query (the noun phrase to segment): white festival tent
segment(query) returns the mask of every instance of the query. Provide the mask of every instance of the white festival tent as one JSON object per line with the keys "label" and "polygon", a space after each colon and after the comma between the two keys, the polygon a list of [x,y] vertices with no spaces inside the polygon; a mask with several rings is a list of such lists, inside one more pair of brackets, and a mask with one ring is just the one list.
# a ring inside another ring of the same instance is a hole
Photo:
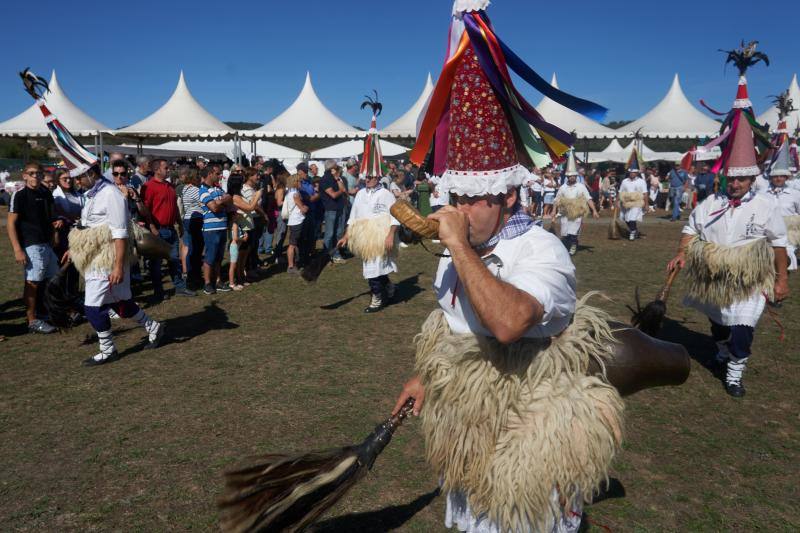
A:
{"label": "white festival tent", "polygon": [[[612,138],[619,137],[625,137],[626,135],[607,127],[568,108],[554,101],[545,96],[536,108],[536,109],[544,118],[548,122],[567,132],[575,132],[578,139]],[[559,88],[557,81],[556,74],[554,73],[551,80],[551,85],[556,88]]]}
{"label": "white festival tent", "polygon": [[[417,124],[421,113],[425,107],[434,89],[430,73],[428,73],[426,82],[422,92],[416,101],[409,110],[388,126],[380,131],[380,134],[388,138],[395,137],[416,137],[417,131]],[[384,151],[384,155],[387,155]]]}
{"label": "white festival tent", "polygon": [[[341,143],[314,151],[310,154],[312,159],[341,159],[363,155],[364,151],[364,141],[363,140],[352,140]],[[387,157],[392,157],[404,154],[411,149],[379,138],[382,156]]]}
{"label": "white festival tent", "polygon": [[183,71],[181,71],[177,85],[172,95],[166,103],[153,113],[135,124],[116,130],[114,134],[131,137],[202,138],[229,138],[235,135],[236,131],[212,115],[198,103],[189,90],[184,77]]}
{"label": "white festival tent", "polygon": [[643,138],[698,138],[714,136],[719,132],[720,123],[712,119],[701,112],[690,103],[683,92],[680,84],[678,74],[675,74],[671,87],[660,103],[639,119],[618,129],[619,134],[632,134],[638,131]]}
{"label": "white festival tent", "polygon": [[[798,77],[795,73],[788,88],[790,97],[793,103],[794,110],[789,115],[787,121],[787,127],[791,135],[800,125],[800,87],[798,84]],[[769,124],[770,130],[773,131],[777,128],[778,122],[778,108],[774,106],[759,116],[756,120],[761,124]]]}
{"label": "white festival tent", "polygon": [[310,73],[307,73],[304,85],[300,93],[293,103],[279,115],[259,128],[252,130],[238,132],[244,138],[299,137],[319,137],[350,138],[362,136],[363,132],[351,126],[331,112],[319,99],[311,83]]}
{"label": "white festival tent", "polygon": [[[76,136],[95,136],[101,131],[106,131],[110,129],[84,112],[71,101],[61,88],[54,69],[49,84],[50,92],[45,94],[45,100],[50,111]],[[39,107],[34,103],[28,109],[16,116],[0,124],[0,136],[33,137],[49,136],[49,131]]]}
{"label": "white festival tent", "polygon": [[[623,148],[615,138],[602,152],[589,152],[588,163],[610,162],[626,164],[629,159],[637,141],[632,141]],[[684,154],[677,152],[655,152],[643,143],[640,143],[640,156],[642,160],[647,162],[654,161],[667,161],[671,162],[680,161]]]}

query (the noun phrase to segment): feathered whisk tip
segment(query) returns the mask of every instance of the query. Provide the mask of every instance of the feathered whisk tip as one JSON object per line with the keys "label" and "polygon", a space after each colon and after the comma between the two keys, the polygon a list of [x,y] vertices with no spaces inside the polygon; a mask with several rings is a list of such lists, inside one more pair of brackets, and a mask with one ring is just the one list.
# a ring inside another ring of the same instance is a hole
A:
{"label": "feathered whisk tip", "polygon": [[635,288],[636,311],[628,305],[628,307],[632,312],[631,324],[638,329],[649,336],[654,337],[659,333],[666,313],[667,307],[664,301],[657,299],[649,303],[643,308],[641,308],[638,287]]}

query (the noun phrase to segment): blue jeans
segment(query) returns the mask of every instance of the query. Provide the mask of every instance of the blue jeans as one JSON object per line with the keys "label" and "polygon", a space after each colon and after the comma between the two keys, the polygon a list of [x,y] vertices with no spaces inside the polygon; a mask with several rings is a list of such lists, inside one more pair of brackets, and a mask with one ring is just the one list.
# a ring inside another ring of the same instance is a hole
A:
{"label": "blue jeans", "polygon": [[[176,289],[181,289],[185,288],[185,281],[181,275],[181,269],[179,255],[179,242],[177,231],[171,227],[159,228],[158,236],[171,245],[170,257],[168,260],[168,271],[171,278]],[[153,285],[154,294],[159,295],[163,295],[162,269],[162,260],[152,260],[150,264],[151,276],[151,281]]]}
{"label": "blue jeans", "polygon": [[672,205],[672,219],[675,220],[679,219],[681,214],[681,209],[680,205],[682,197],[683,191],[683,187],[670,187],[669,192],[669,198]]}
{"label": "blue jeans", "polygon": [[323,247],[334,257],[341,257],[336,246],[337,242],[342,238],[344,231],[344,210],[327,210],[324,214],[324,228]]}

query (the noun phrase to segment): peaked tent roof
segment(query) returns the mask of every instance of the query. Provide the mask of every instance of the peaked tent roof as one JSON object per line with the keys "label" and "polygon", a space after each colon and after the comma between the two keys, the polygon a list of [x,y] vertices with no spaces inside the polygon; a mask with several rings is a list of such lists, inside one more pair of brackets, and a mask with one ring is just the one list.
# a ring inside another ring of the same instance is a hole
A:
{"label": "peaked tent roof", "polygon": [[[791,112],[787,118],[787,127],[790,133],[794,132],[800,125],[800,87],[798,84],[798,77],[795,73],[789,86],[789,96],[793,102],[793,106],[795,110]],[[757,121],[762,124],[767,123],[773,131],[777,128],[778,122],[778,110],[775,105],[758,117]]]}
{"label": "peaked tent roof", "polygon": [[360,130],[351,126],[331,112],[319,99],[311,83],[310,72],[307,73],[304,85],[300,93],[293,103],[279,115],[261,127],[254,130],[242,133],[248,137],[353,137],[361,134]]}
{"label": "peaked tent roof", "polygon": [[[621,163],[625,163],[629,160],[636,141],[632,141],[625,147],[621,146],[615,138],[605,149],[600,152],[589,152],[588,163],[610,162]],[[679,161],[684,155],[678,152],[655,152],[642,142],[640,154],[641,159],[645,161],[656,161],[660,160],[669,161]]]}
{"label": "peaked tent roof", "polygon": [[[568,132],[574,131],[578,138],[594,139],[595,138],[610,138],[620,136],[620,133],[580,114],[554,101],[545,96],[535,109],[549,122]],[[554,73],[551,80],[551,86],[558,88],[556,74]]]}
{"label": "peaked tent roof", "polygon": [[720,124],[701,112],[691,104],[684,94],[681,87],[678,74],[675,74],[671,87],[660,103],[639,119],[618,129],[619,133],[635,133],[638,129],[643,137],[658,138],[693,138],[714,135],[719,132]]}
{"label": "peaked tent roof", "polygon": [[426,82],[422,92],[416,101],[407,112],[389,125],[381,130],[381,134],[387,137],[416,137],[417,131],[417,123],[420,115],[433,91],[433,85],[430,73],[428,73]]}
{"label": "peaked tent roof", "polygon": [[[182,140],[180,141],[171,141],[158,145],[148,147],[188,153],[218,153],[225,154],[228,158],[233,159],[235,152],[235,140]],[[253,153],[251,142],[241,141],[241,151],[249,157],[255,154],[268,158],[301,160],[307,155],[303,152],[264,140],[258,140]]]}
{"label": "peaked tent roof", "polygon": [[185,80],[183,71],[181,71],[177,85],[170,99],[151,115],[132,125],[115,131],[114,133],[146,137],[162,137],[191,138],[222,137],[235,134],[234,130],[212,115],[200,105],[190,92]]}
{"label": "peaked tent roof", "polygon": [[[337,159],[363,155],[364,151],[364,139],[358,140],[350,140],[311,152],[311,159],[326,159],[330,158]],[[385,157],[392,157],[404,154],[411,149],[379,138],[381,153]]]}
{"label": "peaked tent roof", "polygon": [[[74,136],[93,136],[99,131],[106,131],[110,129],[84,112],[71,101],[60,86],[58,82],[55,70],[53,70],[49,84],[50,92],[45,95],[45,100],[50,110]],[[42,112],[34,102],[28,109],[16,116],[0,124],[0,136],[21,136],[25,137],[50,136]]]}

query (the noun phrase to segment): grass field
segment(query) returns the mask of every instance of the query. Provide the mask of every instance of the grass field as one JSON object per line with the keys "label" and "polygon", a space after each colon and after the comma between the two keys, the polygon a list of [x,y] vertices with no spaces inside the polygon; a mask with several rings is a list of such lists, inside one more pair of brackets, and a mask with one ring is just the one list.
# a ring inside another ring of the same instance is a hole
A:
{"label": "grass field", "polygon": [[[436,259],[417,246],[400,252],[399,303],[374,316],[361,313],[369,298],[358,261],[329,268],[314,287],[275,271],[242,292],[170,300],[147,311],[168,325],[168,342],[157,351],[142,351],[143,333],[127,322],[114,323],[122,361],[105,367],[82,368],[79,361],[96,352],[88,324],[62,335],[25,335],[20,276],[6,237],[2,237],[0,263],[0,331],[3,335],[0,385],[0,531],[216,530],[215,498],[222,492],[221,472],[248,456],[273,451],[300,451],[349,444],[362,438],[388,414],[413,365],[412,337],[435,304],[431,286]],[[586,509],[594,531],[702,531],[800,531],[796,508],[800,443],[798,327],[800,287],[793,276],[794,297],[779,311],[787,339],[779,343],[777,326],[765,315],[759,326],[746,381],[748,395],[739,401],[728,397],[719,381],[695,361],[688,382],[681,387],[648,390],[627,399],[627,438],[611,472],[625,492]],[[368,477],[315,528],[319,531],[443,531],[443,499],[436,494],[437,480],[425,463],[419,427],[413,420],[399,431]],[[595,301],[626,322],[637,283],[646,301],[654,296],[663,281],[663,266],[674,252],[681,226],[650,218],[643,225],[647,237],[637,242],[607,241],[605,223],[587,225],[576,262],[580,293],[602,288],[613,301]],[[663,337],[686,345],[693,357],[701,360],[715,352],[703,316],[680,306],[681,281],[674,289]]]}

